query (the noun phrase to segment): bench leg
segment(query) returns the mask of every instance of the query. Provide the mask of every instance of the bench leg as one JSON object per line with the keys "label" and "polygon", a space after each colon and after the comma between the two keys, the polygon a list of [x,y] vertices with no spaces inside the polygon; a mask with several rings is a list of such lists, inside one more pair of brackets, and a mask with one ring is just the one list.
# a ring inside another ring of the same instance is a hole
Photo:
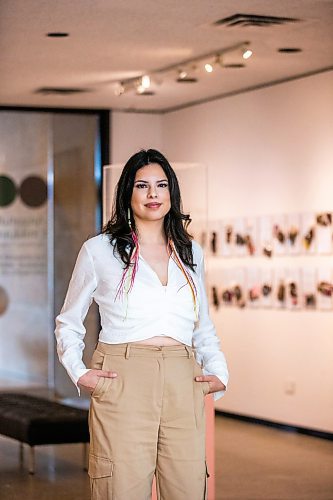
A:
{"label": "bench leg", "polygon": [[87,443],[83,443],[83,470],[87,471],[88,469],[87,462],[88,458],[88,454],[87,449],[88,451],[88,445]]}
{"label": "bench leg", "polygon": [[35,459],[34,446],[29,446],[29,464],[28,466],[29,474],[33,474],[32,475],[35,473]]}

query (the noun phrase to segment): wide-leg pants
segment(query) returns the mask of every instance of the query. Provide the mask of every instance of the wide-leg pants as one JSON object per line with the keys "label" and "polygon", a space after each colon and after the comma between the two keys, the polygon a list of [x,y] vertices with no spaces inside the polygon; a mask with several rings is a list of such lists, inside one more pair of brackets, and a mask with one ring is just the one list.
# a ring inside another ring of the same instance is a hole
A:
{"label": "wide-leg pants", "polygon": [[93,355],[91,367],[96,369],[111,370],[119,374],[115,379],[100,377],[92,394],[89,415],[90,441],[89,470],[92,500],[150,500],[154,473],[156,478],[157,497],[161,500],[204,500],[207,496],[207,467],[205,457],[205,413],[204,398],[209,390],[209,382],[195,382],[194,377],[203,373],[195,358],[194,352],[190,347],[182,345],[166,346],[151,346],[136,344],[107,344],[99,342]]}

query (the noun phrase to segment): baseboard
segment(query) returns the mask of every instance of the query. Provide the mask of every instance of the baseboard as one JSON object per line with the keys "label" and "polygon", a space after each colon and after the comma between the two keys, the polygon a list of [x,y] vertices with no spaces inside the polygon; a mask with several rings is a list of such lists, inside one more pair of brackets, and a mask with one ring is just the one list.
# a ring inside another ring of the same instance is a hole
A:
{"label": "baseboard", "polygon": [[236,420],[243,421],[255,424],[263,425],[280,429],[284,430],[288,432],[294,432],[333,441],[333,433],[322,431],[315,429],[308,428],[286,424],[259,418],[255,417],[242,415],[229,412],[222,411],[216,409],[216,414],[224,417],[229,418]]}

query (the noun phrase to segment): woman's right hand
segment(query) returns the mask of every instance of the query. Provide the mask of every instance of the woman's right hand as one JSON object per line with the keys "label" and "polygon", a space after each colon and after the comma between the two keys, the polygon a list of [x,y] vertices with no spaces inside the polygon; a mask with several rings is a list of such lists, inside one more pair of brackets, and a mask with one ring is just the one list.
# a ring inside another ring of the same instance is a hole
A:
{"label": "woman's right hand", "polygon": [[97,384],[99,377],[112,378],[118,377],[116,372],[102,370],[100,369],[90,369],[89,371],[78,379],[78,385],[82,388],[86,390],[91,394],[95,388]]}

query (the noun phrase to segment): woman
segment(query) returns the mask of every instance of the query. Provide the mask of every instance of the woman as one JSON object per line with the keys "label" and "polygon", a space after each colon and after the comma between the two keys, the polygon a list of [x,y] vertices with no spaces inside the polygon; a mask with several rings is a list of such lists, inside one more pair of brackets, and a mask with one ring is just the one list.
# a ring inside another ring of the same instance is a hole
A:
{"label": "woman", "polygon": [[[90,436],[89,474],[91,482],[91,496],[93,500],[145,500],[151,498],[152,479],[155,473],[158,497],[165,500],[201,500],[206,497],[207,471],[205,459],[205,423],[204,396],[212,392],[216,400],[224,394],[228,380],[228,370],[224,355],[219,349],[219,340],[209,316],[205,289],[203,252],[199,244],[192,240],[185,228],[192,219],[181,212],[181,199],[177,178],[167,159],[158,151],[151,149],[134,154],[126,163],[117,186],[112,216],[101,234],[86,241],[80,250],[62,310],[56,319],[56,333],[59,357],[79,391],[81,387],[91,393],[89,418]],[[82,363],[85,330],[83,322],[93,298],[99,306],[102,327],[89,370]]]}

